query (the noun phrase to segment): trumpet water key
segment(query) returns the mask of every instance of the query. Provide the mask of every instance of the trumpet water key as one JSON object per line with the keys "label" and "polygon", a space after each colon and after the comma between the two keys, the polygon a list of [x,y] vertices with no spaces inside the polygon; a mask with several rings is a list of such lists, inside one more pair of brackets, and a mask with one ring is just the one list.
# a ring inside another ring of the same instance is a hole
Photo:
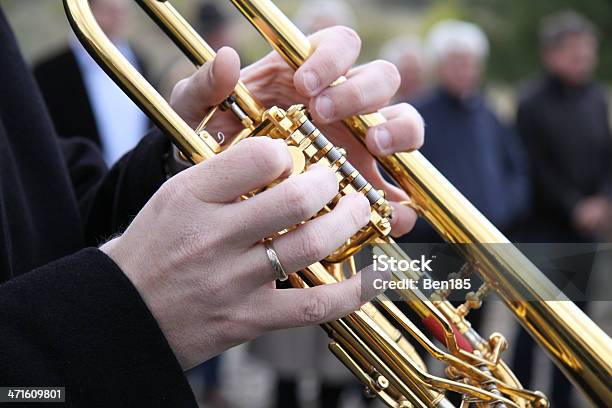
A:
{"label": "trumpet water key", "polygon": [[[367,394],[381,398],[389,407],[452,407],[448,393],[461,394],[461,407],[547,407],[549,401],[540,393],[524,389],[501,357],[508,344],[500,333],[483,338],[472,328],[466,317],[471,309],[478,308],[487,292],[496,293],[569,378],[596,406],[604,406],[611,400],[612,340],[569,300],[554,301],[560,291],[489,222],[417,151],[379,158],[379,163],[412,197],[414,208],[449,242],[471,244],[458,247],[467,264],[450,278],[462,279],[476,272],[484,282],[482,286],[467,294],[465,303],[455,307],[448,299],[450,288],[436,288],[426,294],[415,287],[396,291],[423,324],[416,325],[386,295],[381,295],[352,314],[322,326],[331,337],[330,349],[365,386]],[[65,9],[76,35],[101,66],[174,142],[184,157],[193,163],[201,162],[246,137],[261,135],[284,139],[294,159],[294,173],[300,173],[315,163],[332,167],[339,181],[340,190],[324,211],[331,209],[343,194],[361,193],[368,199],[371,209],[370,223],[347,242],[323,260],[290,277],[292,286],[301,287],[333,283],[356,270],[353,256],[367,245],[373,245],[376,254],[411,263],[410,259],[389,236],[391,209],[381,192],[375,190],[353,166],[343,150],[333,145],[311,120],[305,107],[296,104],[286,110],[261,105],[243,83],[238,83],[233,93],[221,104],[210,111],[195,130],[185,123],[168,104],[121,55],[99,28],[89,8],[88,0],[64,0]],[[262,0],[232,2],[292,67],[298,68],[313,51],[310,42],[270,1]],[[195,65],[199,66],[215,58],[215,53],[167,0],[135,0],[166,33]],[[209,121],[219,110],[233,112],[244,128],[223,145],[215,135]],[[385,120],[377,113],[345,119],[345,125],[362,141],[368,128]],[[430,375],[410,341],[418,343],[431,357],[446,363],[446,377]],[[395,282],[428,278],[428,268],[408,268],[392,273]],[[443,346],[438,346],[422,329],[426,328]],[[526,295],[534,301],[520,300]]]}

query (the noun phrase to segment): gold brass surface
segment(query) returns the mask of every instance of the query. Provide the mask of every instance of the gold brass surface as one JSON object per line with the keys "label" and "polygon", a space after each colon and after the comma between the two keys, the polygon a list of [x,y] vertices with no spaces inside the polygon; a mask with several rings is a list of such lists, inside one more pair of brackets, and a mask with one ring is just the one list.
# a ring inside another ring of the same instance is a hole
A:
{"label": "gold brass surface", "polygon": [[[422,319],[431,319],[442,329],[444,347],[438,347],[386,297],[381,296],[345,318],[322,325],[332,339],[330,350],[366,385],[368,394],[379,397],[390,407],[453,407],[445,395],[446,390],[464,395],[464,406],[545,407],[548,401],[541,394],[524,389],[500,357],[505,345],[504,337],[495,334],[485,340],[473,330],[465,318],[469,306],[454,307],[441,292],[430,299],[417,290],[401,292],[410,308]],[[612,340],[570,301],[559,296],[560,291],[491,224],[417,151],[380,158],[379,162],[411,196],[411,205],[450,243],[465,243],[463,256],[487,284],[468,305],[479,304],[480,296],[489,289],[500,296],[520,322],[545,349],[570,380],[597,406],[605,406],[612,398],[610,379],[612,375]],[[188,160],[198,164],[225,149],[207,130],[208,121],[218,109],[233,112],[244,128],[231,142],[235,143],[246,136],[266,135],[284,139],[295,157],[295,172],[304,171],[309,164],[320,163],[335,169],[341,188],[339,195],[323,210],[328,212],[342,195],[357,192],[367,196],[371,205],[371,222],[348,242],[324,260],[288,278],[294,287],[333,283],[342,278],[345,263],[354,272],[353,254],[369,243],[380,243],[379,250],[398,259],[407,257],[388,236],[390,209],[385,199],[351,166],[344,154],[327,140],[308,118],[304,107],[296,105],[285,111],[276,107],[264,108],[240,82],[231,96],[207,116],[196,130],[191,129],[164,100],[121,55],[96,24],[87,0],[63,0],[68,18],[79,39],[103,68],[173,141]],[[294,69],[299,67],[313,51],[308,39],[269,1],[231,1]],[[207,44],[166,0],[135,0],[197,66],[214,58],[215,53]],[[418,343],[433,357],[446,363],[448,379],[430,375],[406,335]],[[385,121],[379,113],[345,119],[346,126],[362,141],[369,128]],[[458,341],[459,332],[474,350],[463,350]],[[399,274],[393,278],[399,280],[406,276]],[[527,296],[535,301],[520,301]]]}
{"label": "gold brass surface", "polygon": [[[612,402],[612,341],[586,314],[566,298],[557,296],[560,292],[535,266],[512,245],[468,245],[464,248],[473,248],[472,252],[465,254],[465,258],[478,266],[478,271],[485,280],[506,303],[521,323],[544,348],[571,381],[577,386],[598,406],[604,406]],[[408,153],[401,153],[377,159],[380,164],[411,197],[414,206],[419,212],[448,242],[479,244],[509,244],[508,240],[417,151]],[[233,0],[231,1],[293,68],[301,66],[313,50],[310,42],[272,2],[267,0]],[[367,129],[385,120],[379,113],[348,118],[345,123],[357,138],[363,141]],[[531,299],[542,299],[535,301],[517,301],[526,294]]]}

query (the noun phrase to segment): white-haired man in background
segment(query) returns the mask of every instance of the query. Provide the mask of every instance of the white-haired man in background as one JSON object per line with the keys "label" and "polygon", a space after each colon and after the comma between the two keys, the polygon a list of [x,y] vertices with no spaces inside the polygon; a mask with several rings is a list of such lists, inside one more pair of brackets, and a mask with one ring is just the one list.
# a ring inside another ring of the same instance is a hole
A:
{"label": "white-haired man in background", "polygon": [[[427,35],[427,45],[437,77],[437,86],[414,104],[425,120],[427,140],[422,150],[423,154],[494,224],[508,234],[527,208],[527,180],[517,138],[510,130],[501,123],[480,93],[481,81],[489,48],[487,38],[480,28],[471,23],[455,20],[445,20],[433,26]],[[419,220],[412,234],[402,240],[418,243],[433,243],[442,241],[439,235],[423,221]],[[477,323],[478,313],[471,314],[470,319]]]}
{"label": "white-haired man in background", "polygon": [[[465,196],[497,226],[507,231],[526,208],[526,180],[515,136],[501,123],[480,93],[481,81],[489,48],[487,38],[481,29],[472,23],[455,20],[445,20],[432,27],[427,37],[427,44],[437,76],[438,85],[414,104],[426,121],[427,142],[421,151]],[[426,223],[419,223],[409,238],[414,242],[437,242],[441,239]]]}

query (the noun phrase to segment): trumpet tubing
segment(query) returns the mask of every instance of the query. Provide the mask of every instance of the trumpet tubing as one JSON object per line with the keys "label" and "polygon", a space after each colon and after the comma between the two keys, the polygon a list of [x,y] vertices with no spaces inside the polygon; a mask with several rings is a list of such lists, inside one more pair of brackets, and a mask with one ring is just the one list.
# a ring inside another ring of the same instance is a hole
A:
{"label": "trumpet tubing", "polygon": [[[409,192],[417,210],[437,231],[447,241],[453,243],[471,243],[463,247],[473,250],[463,256],[478,268],[478,272],[503,300],[526,330],[547,350],[549,355],[570,380],[584,392],[598,406],[606,405],[612,396],[611,382],[612,374],[612,341],[584,312],[566,298],[559,298],[559,290],[521,253],[417,151],[408,153],[397,153],[377,160],[402,188]],[[312,52],[312,47],[308,40],[282,12],[269,0],[230,0],[288,63],[295,68],[300,67]],[[363,141],[368,128],[385,121],[379,113],[346,118],[345,124],[359,140]],[[529,302],[517,300],[525,297],[537,300]],[[485,245],[501,243],[508,245]]]}
{"label": "trumpet tubing", "polygon": [[[415,209],[450,243],[471,243],[460,247],[469,266],[460,275],[470,269],[479,274],[486,283],[458,308],[446,300],[448,292],[436,291],[429,298],[417,289],[399,291],[407,305],[425,324],[444,347],[439,347],[391,301],[382,295],[350,315],[322,326],[331,338],[330,349],[365,386],[368,394],[380,397],[389,407],[453,407],[445,393],[452,392],[463,395],[462,408],[474,403],[477,407],[546,407],[549,403],[541,393],[525,390],[501,358],[507,342],[497,333],[484,340],[470,325],[466,318],[469,309],[478,305],[487,291],[492,291],[501,297],[522,325],[544,348],[566,375],[595,405],[602,406],[612,399],[610,380],[612,376],[612,340],[569,300],[558,297],[559,290],[483,216],[417,151],[378,158],[380,165],[411,195]],[[293,287],[304,287],[333,283],[344,278],[345,270],[355,273],[353,255],[369,243],[375,245],[375,250],[398,259],[409,259],[389,236],[391,210],[382,193],[375,190],[351,164],[343,151],[332,144],[308,117],[306,109],[296,104],[287,110],[262,106],[241,81],[224,102],[210,112],[195,130],[188,126],[158,93],[124,58],[99,28],[89,8],[88,0],[63,0],[72,28],[85,47],[102,67],[177,146],[185,158],[194,163],[208,159],[224,149],[208,131],[209,121],[218,109],[232,112],[243,126],[230,145],[246,137],[264,135],[284,139],[294,158],[294,173],[303,172],[312,162],[327,165],[335,171],[340,185],[338,196],[322,211],[329,211],[343,194],[361,193],[370,201],[371,215],[368,225],[327,258],[290,277]],[[267,0],[230,0],[292,67],[297,69],[313,51],[311,43],[272,2]],[[215,58],[215,53],[167,0],[135,0],[196,66]],[[385,121],[379,113],[347,118],[343,123],[362,142],[368,129]],[[430,356],[447,364],[447,379],[430,374],[411,343],[416,341]],[[396,272],[392,279],[421,279],[423,274]],[[536,301],[520,300],[526,296]]]}

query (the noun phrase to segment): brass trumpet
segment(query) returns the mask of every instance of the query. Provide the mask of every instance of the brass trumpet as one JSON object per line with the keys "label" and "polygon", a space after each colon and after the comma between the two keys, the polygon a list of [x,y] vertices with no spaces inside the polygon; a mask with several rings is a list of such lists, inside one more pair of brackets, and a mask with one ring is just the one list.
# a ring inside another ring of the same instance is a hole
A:
{"label": "brass trumpet", "polygon": [[[612,399],[612,340],[567,298],[560,298],[558,289],[452,186],[420,153],[415,151],[378,158],[379,163],[412,198],[412,205],[448,242],[468,245],[458,246],[470,269],[484,280],[483,286],[468,295],[465,303],[457,307],[447,300],[447,292],[437,291],[428,297],[418,290],[400,291],[408,306],[437,333],[444,347],[438,347],[384,295],[342,319],[322,325],[331,338],[330,349],[361,381],[369,394],[380,397],[389,407],[451,407],[447,392],[462,394],[461,407],[545,407],[549,404],[544,394],[524,389],[501,357],[507,341],[498,333],[484,340],[470,325],[466,317],[470,309],[478,307],[485,293],[494,292],[501,298],[523,326],[545,350],[571,381],[597,406],[607,406]],[[323,163],[336,171],[342,189],[329,208],[344,194],[356,192],[366,195],[371,205],[371,221],[358,234],[328,257],[292,277],[291,282],[296,288],[331,283],[343,278],[344,265],[354,272],[355,268],[352,256],[367,244],[379,245],[375,249],[400,260],[408,258],[389,236],[390,208],[382,194],[374,189],[349,162],[343,151],[332,145],[310,120],[304,107],[296,105],[285,111],[277,107],[266,108],[260,105],[243,84],[239,83],[231,96],[207,115],[197,129],[190,128],[155,90],[122,56],[99,28],[89,8],[88,0],[64,0],[65,9],[73,29],[85,47],[105,70],[172,140],[189,162],[198,163],[225,149],[206,128],[216,110],[230,111],[240,120],[244,129],[232,139],[232,144],[248,136],[267,135],[285,140],[295,159],[297,171],[302,171],[311,163]],[[299,67],[310,55],[312,47],[308,40],[270,0],[231,0],[237,8],[293,68]],[[195,65],[199,66],[214,58],[214,52],[167,0],[135,0],[166,33]],[[345,125],[362,141],[368,128],[385,121],[379,113],[346,118]],[[434,358],[447,363],[446,379],[429,373],[407,338],[413,339]],[[398,272],[393,275],[394,280],[419,279],[422,275]]]}

